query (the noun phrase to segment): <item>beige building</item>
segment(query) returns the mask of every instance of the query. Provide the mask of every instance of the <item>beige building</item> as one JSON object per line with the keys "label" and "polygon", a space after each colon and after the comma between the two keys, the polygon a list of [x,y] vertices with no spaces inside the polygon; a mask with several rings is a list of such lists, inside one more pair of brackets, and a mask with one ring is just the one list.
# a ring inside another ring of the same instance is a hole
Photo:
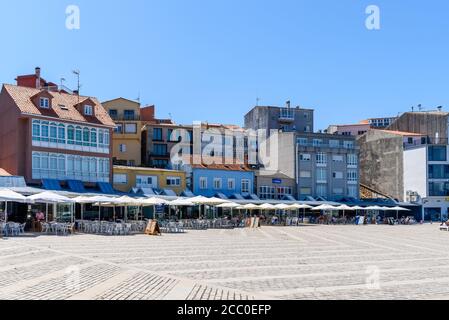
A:
{"label": "beige building", "polygon": [[141,138],[142,124],[140,103],[138,102],[123,98],[119,98],[104,102],[102,104],[109,114],[115,123],[116,127],[113,133],[112,142],[113,162],[115,165],[136,166],[141,166]]}

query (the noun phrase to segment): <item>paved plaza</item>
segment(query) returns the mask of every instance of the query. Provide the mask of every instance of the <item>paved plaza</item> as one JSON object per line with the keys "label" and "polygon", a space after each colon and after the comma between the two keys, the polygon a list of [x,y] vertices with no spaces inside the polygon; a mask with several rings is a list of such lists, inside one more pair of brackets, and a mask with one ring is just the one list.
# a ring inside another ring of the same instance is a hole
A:
{"label": "paved plaza", "polygon": [[124,237],[81,235],[67,237],[45,236],[30,236],[0,240],[0,299],[53,299],[130,300],[170,299],[181,300],[240,299],[247,300],[262,299],[449,299],[449,232],[438,232],[438,224],[410,226],[331,226],[267,227],[257,230],[248,229],[191,231],[185,234],[169,234],[158,237],[140,235]]}

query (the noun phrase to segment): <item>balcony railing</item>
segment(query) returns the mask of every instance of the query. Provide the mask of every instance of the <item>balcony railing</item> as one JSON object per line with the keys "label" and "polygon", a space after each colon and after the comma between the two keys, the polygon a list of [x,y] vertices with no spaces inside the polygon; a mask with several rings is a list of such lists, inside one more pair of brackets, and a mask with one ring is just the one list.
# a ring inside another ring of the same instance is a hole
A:
{"label": "balcony railing", "polygon": [[284,121],[294,121],[295,119],[295,117],[294,110],[290,109],[281,109],[280,111],[279,120]]}
{"label": "balcony railing", "polygon": [[115,121],[140,121],[140,116],[134,115],[110,115],[111,119]]}
{"label": "balcony railing", "polygon": [[359,148],[359,146],[355,145],[344,145],[326,144],[319,144],[309,143],[303,144],[305,143],[298,143],[298,146],[301,147],[323,148],[339,149],[358,150]]}

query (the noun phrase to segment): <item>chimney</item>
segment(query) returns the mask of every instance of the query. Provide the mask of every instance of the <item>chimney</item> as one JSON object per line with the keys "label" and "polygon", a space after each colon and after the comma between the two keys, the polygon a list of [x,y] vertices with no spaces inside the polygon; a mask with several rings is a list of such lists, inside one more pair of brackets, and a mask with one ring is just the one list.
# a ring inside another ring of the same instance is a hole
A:
{"label": "chimney", "polygon": [[437,108],[439,112],[442,112],[443,107],[442,106],[438,106]]}
{"label": "chimney", "polygon": [[36,83],[36,87],[37,89],[41,89],[41,69],[40,67],[36,67],[35,69]]}
{"label": "chimney", "polygon": [[291,102],[289,101],[286,102],[286,106],[289,110],[291,106]]}

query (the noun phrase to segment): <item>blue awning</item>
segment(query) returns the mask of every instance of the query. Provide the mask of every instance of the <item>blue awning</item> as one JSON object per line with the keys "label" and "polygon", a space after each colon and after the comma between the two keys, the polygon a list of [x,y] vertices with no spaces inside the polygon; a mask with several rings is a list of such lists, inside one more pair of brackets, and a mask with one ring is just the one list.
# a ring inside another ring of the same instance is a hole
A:
{"label": "blue awning", "polygon": [[100,189],[102,193],[107,194],[116,194],[116,192],[113,187],[110,183],[100,182],[97,183],[99,189]]}
{"label": "blue awning", "polygon": [[69,189],[75,192],[80,193],[85,193],[86,191],[86,190],[82,181],[76,180],[68,180],[67,182]]}
{"label": "blue awning", "polygon": [[161,195],[172,196],[172,197],[176,197],[177,195],[173,190],[169,189],[163,189]]}
{"label": "blue awning", "polygon": [[196,196],[189,190],[184,190],[186,191],[182,192],[181,196],[184,197],[192,198]]}
{"label": "blue awning", "polygon": [[47,190],[62,191],[62,188],[59,180],[51,179],[42,179],[42,182],[43,188]]}
{"label": "blue awning", "polygon": [[216,197],[224,200],[228,200],[228,197],[222,193],[218,193],[214,196]]}

